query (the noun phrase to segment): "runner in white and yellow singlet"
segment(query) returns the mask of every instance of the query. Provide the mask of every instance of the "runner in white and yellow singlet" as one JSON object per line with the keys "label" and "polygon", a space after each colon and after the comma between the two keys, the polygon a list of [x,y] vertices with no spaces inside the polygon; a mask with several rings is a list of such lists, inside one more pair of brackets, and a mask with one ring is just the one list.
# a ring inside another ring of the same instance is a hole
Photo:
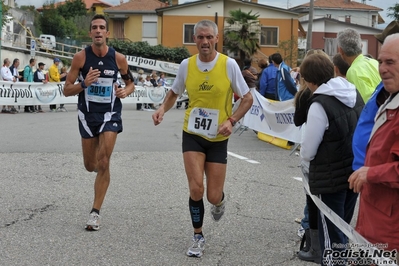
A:
{"label": "runner in white and yellow singlet", "polygon": [[[218,222],[224,213],[226,200],[223,190],[226,175],[228,139],[236,122],[242,118],[251,106],[253,101],[250,91],[235,60],[217,52],[215,48],[219,38],[217,25],[213,22],[208,20],[202,20],[195,25],[193,38],[197,46],[199,53],[183,61],[180,66],[175,80],[163,103],[152,116],[155,126],[162,122],[164,114],[175,105],[177,97],[187,91],[189,98],[189,106],[185,113],[183,128],[182,147],[184,163],[189,186],[189,207],[194,233],[192,240],[186,254],[195,257],[201,257],[205,246],[205,239],[202,232],[204,209],[203,197],[205,188],[203,178],[206,173],[207,181],[206,191],[208,200],[211,204],[211,217]],[[238,108],[232,114],[232,107],[233,91],[242,99]]]}

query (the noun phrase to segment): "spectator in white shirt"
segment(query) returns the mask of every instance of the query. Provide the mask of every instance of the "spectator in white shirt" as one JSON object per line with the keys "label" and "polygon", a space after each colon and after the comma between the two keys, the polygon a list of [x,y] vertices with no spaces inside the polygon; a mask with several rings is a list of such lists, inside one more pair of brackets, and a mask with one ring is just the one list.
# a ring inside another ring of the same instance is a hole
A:
{"label": "spectator in white shirt", "polygon": [[[1,76],[3,80],[8,81],[16,82],[16,78],[13,76],[9,67],[10,67],[10,60],[7,58],[5,58],[3,62],[4,63],[1,69]],[[10,109],[14,106],[7,106],[7,108],[4,104],[1,112],[4,113],[15,113]]]}

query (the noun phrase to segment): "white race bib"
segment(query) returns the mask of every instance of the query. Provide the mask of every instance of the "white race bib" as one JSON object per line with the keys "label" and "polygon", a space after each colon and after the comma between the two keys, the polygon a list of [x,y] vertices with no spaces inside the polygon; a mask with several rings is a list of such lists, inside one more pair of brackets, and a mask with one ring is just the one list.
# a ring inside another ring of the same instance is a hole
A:
{"label": "white race bib", "polygon": [[98,78],[98,82],[90,84],[86,90],[86,97],[88,101],[102,103],[109,103],[111,102],[111,98],[113,91],[113,79],[111,78]]}
{"label": "white race bib", "polygon": [[214,109],[202,108],[198,108],[196,107],[191,110],[188,121],[188,129],[189,131],[197,134],[202,135],[208,138],[216,138],[218,129],[219,110]]}

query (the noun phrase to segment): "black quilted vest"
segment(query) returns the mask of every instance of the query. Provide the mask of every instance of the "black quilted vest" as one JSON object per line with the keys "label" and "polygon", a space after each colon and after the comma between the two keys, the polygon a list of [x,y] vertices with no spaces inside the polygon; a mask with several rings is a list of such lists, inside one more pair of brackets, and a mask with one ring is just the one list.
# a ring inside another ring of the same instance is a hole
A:
{"label": "black quilted vest", "polygon": [[344,190],[349,188],[348,179],[352,172],[352,164],[353,160],[352,143],[353,134],[359,117],[364,105],[364,103],[358,91],[355,107],[351,108],[342,103],[336,98],[332,96],[323,95],[319,94],[315,94],[311,100],[312,103],[317,102],[321,104],[327,115],[329,123],[329,127],[325,132],[315,157],[310,163],[309,174],[309,184],[311,193],[315,195],[320,194],[333,193]]}

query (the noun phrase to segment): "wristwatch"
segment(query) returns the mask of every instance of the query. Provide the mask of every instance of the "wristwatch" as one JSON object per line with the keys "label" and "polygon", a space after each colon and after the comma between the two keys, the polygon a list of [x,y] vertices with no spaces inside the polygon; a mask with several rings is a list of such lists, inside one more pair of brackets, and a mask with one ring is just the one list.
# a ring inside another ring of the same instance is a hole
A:
{"label": "wristwatch", "polygon": [[237,120],[236,122],[233,118],[229,117],[228,119],[234,128],[235,124],[236,126]]}
{"label": "wristwatch", "polygon": [[87,87],[84,81],[84,79],[81,83],[81,87],[84,89],[88,88]]}

